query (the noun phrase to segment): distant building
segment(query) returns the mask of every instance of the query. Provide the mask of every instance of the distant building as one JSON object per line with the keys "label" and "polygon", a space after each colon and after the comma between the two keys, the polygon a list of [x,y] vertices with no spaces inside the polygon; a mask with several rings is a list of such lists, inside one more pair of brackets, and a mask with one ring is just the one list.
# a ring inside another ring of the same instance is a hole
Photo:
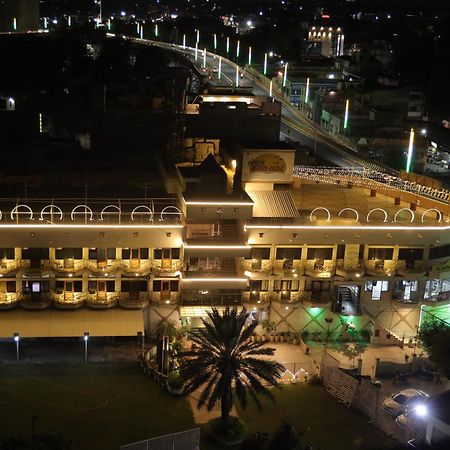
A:
{"label": "distant building", "polygon": [[307,42],[308,40],[307,53],[309,54],[322,55],[326,57],[336,57],[344,54],[344,36],[342,28],[338,27],[336,28],[319,26],[321,27],[312,26],[308,31],[308,35]]}
{"label": "distant building", "polygon": [[39,0],[0,0],[0,32],[29,31],[35,31],[39,29]]}

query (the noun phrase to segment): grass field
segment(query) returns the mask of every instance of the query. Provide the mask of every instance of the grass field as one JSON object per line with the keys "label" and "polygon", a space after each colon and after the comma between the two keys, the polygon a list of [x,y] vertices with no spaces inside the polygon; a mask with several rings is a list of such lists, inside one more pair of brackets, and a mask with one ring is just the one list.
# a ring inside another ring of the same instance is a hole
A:
{"label": "grass field", "polygon": [[155,383],[143,375],[136,364],[90,364],[86,366],[80,365],[53,366],[53,365],[0,366],[0,397],[1,437],[30,434],[33,414],[39,417],[36,426],[37,431],[42,433],[54,430],[62,432],[69,438],[73,440],[76,450],[119,449],[120,445],[148,438],[195,427],[190,407],[186,399],[173,397],[166,393]]}
{"label": "grass field", "polygon": [[390,439],[383,433],[368,423],[365,417],[339,403],[328,395],[321,387],[304,384],[286,385],[273,391],[277,403],[264,399],[263,404],[263,413],[261,413],[255,405],[249,403],[246,409],[237,408],[239,416],[248,426],[250,431],[270,432],[277,428],[282,421],[286,421],[300,427],[305,433],[304,441],[314,444],[314,449],[321,445],[326,450],[377,449],[388,449],[394,447],[395,442]]}
{"label": "grass field", "polygon": [[[166,393],[155,383],[144,375],[136,364],[114,364],[63,365],[0,365],[0,438],[31,434],[32,415],[39,416],[36,426],[37,432],[44,433],[55,430],[61,432],[73,441],[76,450],[119,450],[119,445],[169,433],[195,428],[193,416],[187,399],[174,397]],[[244,411],[237,407],[240,418],[248,424],[250,431],[273,432],[282,420],[286,420],[306,430],[306,440],[327,450],[377,449],[388,448],[391,442],[387,437],[370,425],[364,417],[338,403],[319,387],[297,384],[275,389],[276,404],[264,400],[264,409],[261,413],[251,402]],[[219,450],[208,443],[202,443],[202,450]]]}

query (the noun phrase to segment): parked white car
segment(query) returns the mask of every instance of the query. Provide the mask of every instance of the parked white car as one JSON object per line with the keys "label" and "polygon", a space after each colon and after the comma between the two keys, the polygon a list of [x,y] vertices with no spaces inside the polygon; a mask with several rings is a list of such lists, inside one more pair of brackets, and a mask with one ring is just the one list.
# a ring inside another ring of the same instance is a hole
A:
{"label": "parked white car", "polygon": [[386,399],[383,403],[383,407],[386,412],[395,417],[396,417],[403,413],[408,409],[412,407],[421,400],[425,400],[430,396],[423,391],[411,388],[408,388],[393,394],[392,396]]}
{"label": "parked white car", "polygon": [[403,413],[396,417],[395,421],[399,427],[416,431],[421,429],[425,427],[426,423],[424,420],[424,416],[417,412],[415,407],[414,407],[407,410]]}

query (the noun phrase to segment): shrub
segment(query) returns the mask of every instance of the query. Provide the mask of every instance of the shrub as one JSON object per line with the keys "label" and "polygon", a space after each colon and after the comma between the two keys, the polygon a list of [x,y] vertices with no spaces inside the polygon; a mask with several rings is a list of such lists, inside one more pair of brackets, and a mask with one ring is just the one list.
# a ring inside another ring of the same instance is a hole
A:
{"label": "shrub", "polygon": [[171,388],[176,389],[180,389],[184,387],[184,381],[178,371],[174,371],[170,372],[167,379],[167,383]]}
{"label": "shrub", "polygon": [[321,379],[319,375],[315,374],[309,378],[308,383],[312,385],[317,385],[321,384]]}
{"label": "shrub", "polygon": [[225,446],[235,445],[241,443],[246,437],[248,433],[248,429],[244,422],[236,417],[230,417],[224,422],[220,417],[211,420],[205,425],[203,430],[206,437],[220,445]]}

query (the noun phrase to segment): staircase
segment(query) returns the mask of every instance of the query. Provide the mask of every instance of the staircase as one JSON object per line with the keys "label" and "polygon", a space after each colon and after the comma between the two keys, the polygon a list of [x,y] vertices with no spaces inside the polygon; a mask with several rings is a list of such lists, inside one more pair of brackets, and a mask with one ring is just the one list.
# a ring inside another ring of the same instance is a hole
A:
{"label": "staircase", "polygon": [[[392,345],[397,345],[401,348],[403,348],[404,344],[404,342],[402,338],[401,338],[391,330],[387,327],[380,323],[380,322],[376,316],[368,310],[366,308],[362,308],[362,313],[373,321],[375,325],[376,326],[384,330],[385,332],[390,334],[392,338]],[[376,339],[373,335],[371,339]]]}
{"label": "staircase", "polygon": [[348,301],[348,302],[352,302],[352,295],[349,288],[347,287],[343,287],[339,289],[339,291],[342,303],[343,302]]}
{"label": "staircase", "polygon": [[237,242],[239,239],[239,234],[236,221],[234,220],[222,220],[220,226],[220,237],[225,240]]}

